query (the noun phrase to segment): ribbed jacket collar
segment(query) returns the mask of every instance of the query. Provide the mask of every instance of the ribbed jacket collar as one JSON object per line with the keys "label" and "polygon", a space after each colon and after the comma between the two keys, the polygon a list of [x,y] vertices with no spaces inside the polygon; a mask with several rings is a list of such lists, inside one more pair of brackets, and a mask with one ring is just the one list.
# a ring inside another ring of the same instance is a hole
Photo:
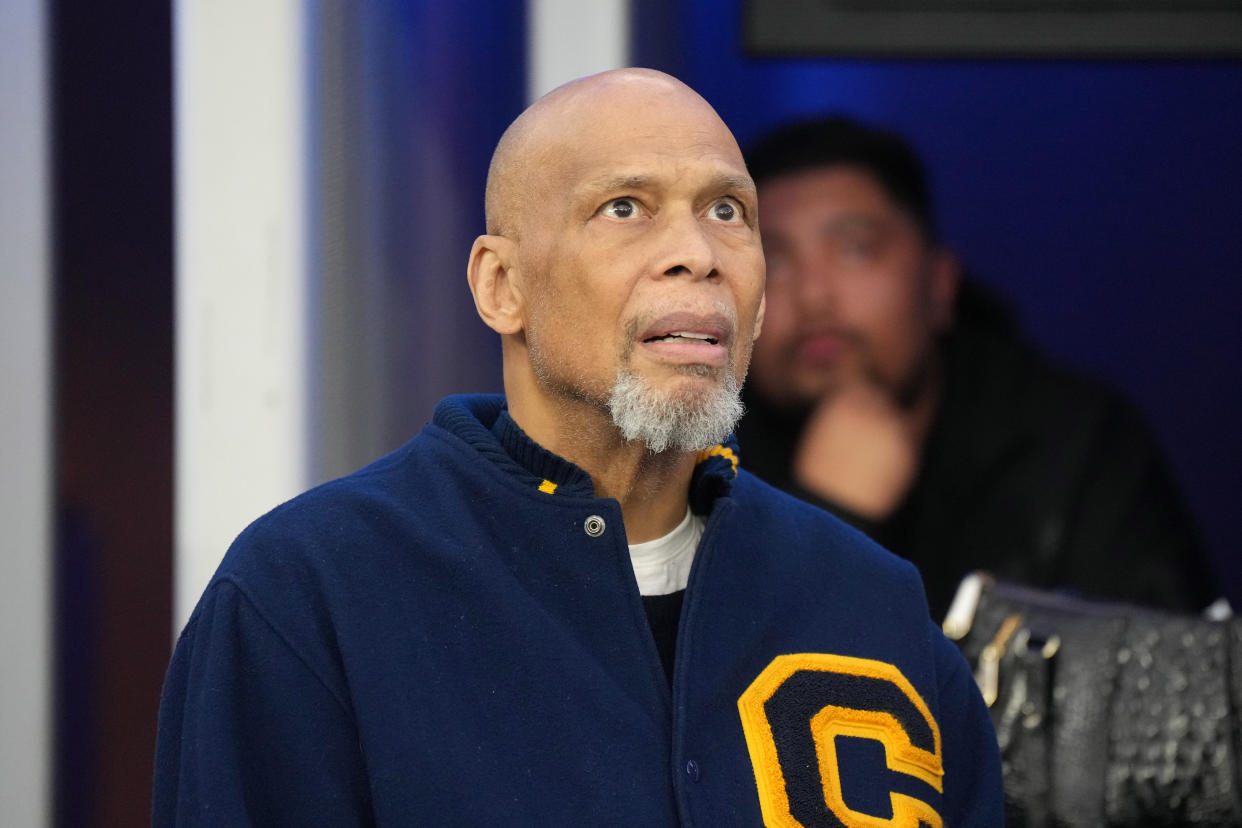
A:
{"label": "ribbed jacket collar", "polygon": [[[433,417],[435,424],[451,432],[477,450],[502,471],[536,487],[550,483],[555,484],[555,494],[593,498],[595,493],[590,476],[578,466],[545,449],[529,438],[509,415],[505,396],[498,394],[472,394],[448,396],[437,405]],[[691,482],[690,505],[695,514],[707,514],[714,499],[727,494],[737,473],[738,447],[731,434],[724,443],[701,453]]]}

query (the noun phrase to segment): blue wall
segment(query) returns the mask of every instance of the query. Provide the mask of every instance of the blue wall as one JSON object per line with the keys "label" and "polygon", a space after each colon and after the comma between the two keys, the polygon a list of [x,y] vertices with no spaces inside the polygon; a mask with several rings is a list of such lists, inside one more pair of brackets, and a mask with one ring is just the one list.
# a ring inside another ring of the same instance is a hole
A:
{"label": "blue wall", "polygon": [[367,369],[378,373],[373,392],[385,398],[366,402],[382,409],[377,448],[369,448],[347,468],[401,444],[429,420],[436,402],[449,393],[501,390],[499,340],[478,318],[466,280],[466,263],[473,240],[484,231],[484,189],[490,156],[504,129],[525,107],[526,49],[525,9],[522,3],[497,4],[484,0],[383,0],[359,5],[362,23],[358,59],[363,122],[359,174],[364,192],[359,201],[363,239],[361,282],[369,278],[367,321],[381,330],[358,333],[373,336],[377,343]]}
{"label": "blue wall", "polygon": [[673,71],[706,96],[744,142],[780,121],[835,109],[899,129],[919,147],[931,171],[944,235],[972,270],[1013,299],[1030,335],[1051,353],[1111,380],[1139,404],[1162,440],[1236,603],[1242,594],[1242,545],[1234,520],[1242,494],[1242,379],[1236,360],[1242,356],[1242,277],[1242,62],[904,61],[746,58],[742,55],[740,1],[681,0],[671,12],[639,2],[635,36],[640,62]]}

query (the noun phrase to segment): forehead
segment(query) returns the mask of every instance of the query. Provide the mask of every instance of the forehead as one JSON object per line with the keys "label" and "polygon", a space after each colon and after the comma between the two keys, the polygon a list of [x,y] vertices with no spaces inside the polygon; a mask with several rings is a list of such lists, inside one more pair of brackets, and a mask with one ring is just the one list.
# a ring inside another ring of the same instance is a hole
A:
{"label": "forehead", "polygon": [[847,166],[833,166],[800,171],[781,175],[763,182],[759,188],[759,196],[764,212],[765,224],[769,218],[806,216],[812,212],[822,215],[826,213],[861,213],[886,214],[899,212],[899,208],[879,183],[867,171]]}
{"label": "forehead", "polygon": [[626,182],[651,186],[707,180],[731,180],[751,186],[740,151],[731,133],[705,102],[656,95],[654,100],[623,99],[612,102],[591,102],[562,135],[552,156],[554,177],[571,190],[604,189]]}
{"label": "forehead", "polygon": [[701,154],[679,157],[674,154],[653,152],[645,155],[639,154],[607,156],[600,163],[582,165],[569,171],[566,177],[566,192],[572,200],[623,191],[643,192],[684,190],[688,196],[700,192],[753,195],[755,187],[742,165],[730,163],[728,159],[714,158]]}

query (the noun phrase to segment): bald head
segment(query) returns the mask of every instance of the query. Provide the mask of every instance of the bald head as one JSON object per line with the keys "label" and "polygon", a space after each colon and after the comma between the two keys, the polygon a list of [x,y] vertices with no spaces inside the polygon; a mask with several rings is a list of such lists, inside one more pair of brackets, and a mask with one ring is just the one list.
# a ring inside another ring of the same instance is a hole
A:
{"label": "bald head", "polygon": [[485,197],[485,215],[488,234],[521,237],[527,208],[550,190],[555,192],[572,182],[572,158],[583,148],[582,137],[593,129],[608,129],[610,124],[641,124],[652,121],[656,111],[677,112],[681,117],[702,119],[705,131],[724,132],[732,144],[732,136],[710,105],[693,90],[672,76],[651,69],[630,68],[608,71],[569,82],[543,96],[524,111],[504,132],[490,162]]}
{"label": "bald head", "polygon": [[511,415],[538,443],[569,458],[563,449],[597,437],[609,446],[639,442],[655,453],[704,447],[727,433],[738,410],[736,398],[762,318],[764,263],[758,228],[757,195],[734,137],[709,104],[682,83],[657,71],[629,69],[602,73],[560,87],[530,106],[506,131],[493,156],[487,188],[487,233],[474,240],[466,272],[481,318],[502,337],[505,387]]}

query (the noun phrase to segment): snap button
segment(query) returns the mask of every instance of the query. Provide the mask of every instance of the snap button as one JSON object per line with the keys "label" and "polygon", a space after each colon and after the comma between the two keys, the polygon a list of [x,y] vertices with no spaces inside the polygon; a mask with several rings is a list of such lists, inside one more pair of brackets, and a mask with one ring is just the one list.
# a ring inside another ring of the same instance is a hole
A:
{"label": "snap button", "polygon": [[584,522],[584,531],[591,537],[599,537],[604,533],[606,526],[604,519],[597,515],[590,515]]}
{"label": "snap button", "polygon": [[692,759],[687,761],[685,769],[687,775],[692,782],[699,782],[700,774],[699,766],[695,760]]}

